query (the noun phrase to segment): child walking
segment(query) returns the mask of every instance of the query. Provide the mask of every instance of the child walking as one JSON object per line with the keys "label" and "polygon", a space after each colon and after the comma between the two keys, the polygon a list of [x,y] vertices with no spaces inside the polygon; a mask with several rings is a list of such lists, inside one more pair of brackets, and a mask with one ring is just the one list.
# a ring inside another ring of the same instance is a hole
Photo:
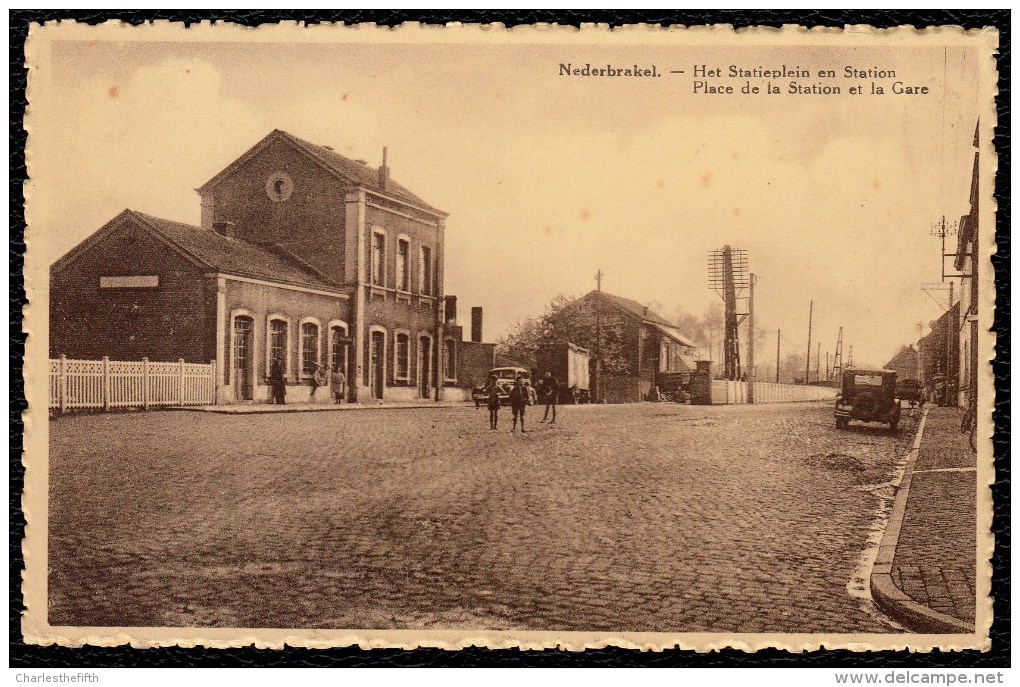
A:
{"label": "child walking", "polygon": [[490,430],[496,430],[498,422],[498,414],[501,404],[499,393],[499,388],[493,379],[490,384],[487,405],[489,412],[490,426]]}
{"label": "child walking", "polygon": [[522,433],[526,432],[524,423],[525,417],[525,412],[528,400],[528,394],[522,378],[518,377],[514,386],[509,395],[513,419],[513,425],[511,432],[516,431],[517,422],[519,418]]}

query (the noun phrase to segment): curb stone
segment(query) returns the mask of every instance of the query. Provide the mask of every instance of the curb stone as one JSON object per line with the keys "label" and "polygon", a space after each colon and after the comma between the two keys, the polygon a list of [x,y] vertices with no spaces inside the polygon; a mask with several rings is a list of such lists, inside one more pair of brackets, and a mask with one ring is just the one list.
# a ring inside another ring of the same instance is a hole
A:
{"label": "curb stone", "polygon": [[346,412],[372,410],[389,410],[473,407],[473,402],[430,402],[428,403],[369,403],[323,404],[299,404],[279,405],[260,403],[241,405],[179,406],[168,407],[163,410],[201,412],[234,415],[254,414],[263,415],[286,413],[319,412]]}
{"label": "curb stone", "polygon": [[971,624],[927,607],[911,598],[896,586],[892,577],[892,566],[906,512],[912,476],[917,459],[929,410],[926,408],[923,412],[914,441],[909,451],[906,465],[896,493],[892,511],[873,566],[870,578],[871,593],[878,606],[891,617],[905,626],[918,632],[937,634],[971,634],[976,630]]}

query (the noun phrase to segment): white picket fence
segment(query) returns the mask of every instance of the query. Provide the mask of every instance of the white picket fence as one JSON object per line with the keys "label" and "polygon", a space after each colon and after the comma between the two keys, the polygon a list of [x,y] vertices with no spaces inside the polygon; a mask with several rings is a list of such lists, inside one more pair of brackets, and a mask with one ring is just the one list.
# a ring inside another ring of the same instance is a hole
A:
{"label": "white picket fence", "polygon": [[[837,394],[837,389],[828,387],[760,382],[755,382],[754,387],[755,404],[760,404],[789,402],[834,400]],[[712,380],[712,404],[740,404],[747,403],[747,383],[742,381]]]}
{"label": "white picket fence", "polygon": [[140,361],[113,361],[105,357],[100,360],[76,360],[62,357],[49,360],[49,407],[64,412],[76,409],[105,409],[139,407],[145,409],[153,407],[208,405],[216,403],[216,361],[205,364],[187,363],[182,359],[175,362],[151,362],[144,358]]}

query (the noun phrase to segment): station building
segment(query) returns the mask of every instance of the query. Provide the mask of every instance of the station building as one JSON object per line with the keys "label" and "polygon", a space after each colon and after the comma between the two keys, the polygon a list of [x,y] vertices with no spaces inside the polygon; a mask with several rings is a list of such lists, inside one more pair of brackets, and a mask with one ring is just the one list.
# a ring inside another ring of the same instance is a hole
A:
{"label": "station building", "polygon": [[[274,359],[282,365],[288,385],[287,401],[309,401],[311,376],[318,364],[347,373],[349,401],[459,400],[467,398],[471,384],[484,379],[493,360],[493,344],[481,344],[481,311],[473,309],[472,341],[465,341],[456,314],[456,298],[444,293],[445,214],[390,178],[385,149],[378,169],[276,129],[201,187],[201,226],[197,227],[127,209],[50,266],[50,354],[83,359],[216,361],[218,403],[268,400],[268,374]],[[328,402],[328,393],[319,392],[317,400]]]}

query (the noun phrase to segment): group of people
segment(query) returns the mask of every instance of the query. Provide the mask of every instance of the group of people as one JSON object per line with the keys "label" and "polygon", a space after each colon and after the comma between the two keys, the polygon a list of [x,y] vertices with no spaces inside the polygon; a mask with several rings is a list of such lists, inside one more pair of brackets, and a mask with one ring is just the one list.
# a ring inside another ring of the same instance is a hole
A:
{"label": "group of people", "polygon": [[[538,400],[538,393],[531,385],[525,384],[524,377],[518,376],[510,390],[509,397],[513,424],[510,432],[515,432],[519,420],[521,432],[525,434],[525,411],[527,406],[536,404]],[[545,404],[545,412],[541,423],[547,422],[551,413],[551,420],[550,425],[556,425],[556,408],[558,400],[559,388],[558,380],[550,373],[546,372],[541,382],[541,391]],[[498,415],[501,405],[500,388],[495,377],[491,377],[489,381],[487,407],[489,411],[490,430],[498,430]]]}
{"label": "group of people", "polygon": [[[328,386],[336,404],[340,404],[344,402],[346,391],[346,377],[337,365],[330,374],[323,365],[317,365],[311,379],[311,387],[310,400],[314,400],[318,388]],[[277,359],[272,362],[270,370],[269,380],[272,402],[276,404],[286,404],[286,382],[283,363]]]}

